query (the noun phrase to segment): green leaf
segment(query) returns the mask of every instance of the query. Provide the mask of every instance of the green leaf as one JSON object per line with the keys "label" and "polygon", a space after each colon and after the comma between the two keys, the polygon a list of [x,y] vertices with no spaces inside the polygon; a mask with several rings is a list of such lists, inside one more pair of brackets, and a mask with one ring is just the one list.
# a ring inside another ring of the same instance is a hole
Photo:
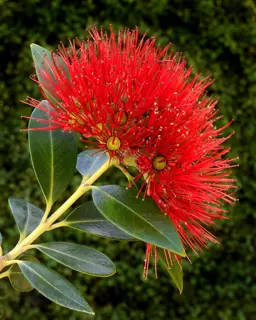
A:
{"label": "green leaf", "polygon": [[136,197],[137,191],[133,189],[128,190],[124,187],[113,185],[98,187],[94,187],[92,192],[93,200],[98,210],[110,221],[118,227],[129,234],[145,242],[153,244],[159,247],[168,249],[182,256],[187,256],[180,240],[176,229],[170,219],[162,213],[153,200],[148,197],[143,201]]}
{"label": "green leaf", "polygon": [[65,77],[69,77],[69,74],[66,65],[61,57],[42,47],[36,44],[31,44],[31,50],[37,76],[38,79],[43,86],[42,88],[45,94],[49,101],[51,101],[55,106],[58,99],[56,96],[54,87],[45,78],[44,74],[47,70],[50,75],[52,80],[54,80],[50,82],[58,82],[51,70],[53,66],[57,66],[59,72]]}
{"label": "green leaf", "polygon": [[[159,248],[158,251],[158,256],[162,264],[169,274],[174,282],[174,283],[179,290],[180,293],[182,293],[183,289],[183,271],[180,265],[177,260],[171,252],[169,253],[171,255],[171,259],[165,255],[164,250]],[[166,261],[167,258],[169,262],[167,264],[167,259]],[[168,256],[168,253],[166,253],[167,254]]]}
{"label": "green leaf", "polygon": [[[64,191],[71,180],[74,172],[77,154],[75,134],[68,132],[64,132],[59,129],[57,130],[29,130],[29,146],[32,163],[35,173],[48,205],[51,206],[60,196]],[[49,114],[41,110],[36,108],[33,112],[31,117],[38,119],[49,119]],[[31,119],[29,125],[29,129],[34,129],[47,128],[49,124],[43,124]],[[48,101],[43,101],[45,104],[45,108],[49,110],[50,108]]]}
{"label": "green leaf", "polygon": [[90,178],[95,172],[99,170],[106,161],[109,161],[109,157],[104,152],[102,155],[102,151],[97,149],[89,149],[91,150],[86,150],[78,154],[76,167],[80,174],[85,177]]}
{"label": "green leaf", "polygon": [[64,265],[80,272],[95,276],[100,276],[104,277],[113,275],[116,271],[115,266],[111,260],[106,256],[102,253],[94,249],[85,246],[72,243],[64,242],[51,242],[49,243],[37,244],[35,247],[47,255],[60,263],[64,264]]}
{"label": "green leaf", "polygon": [[42,210],[34,205],[22,199],[13,197],[10,197],[8,200],[10,208],[15,220],[19,230],[20,234],[24,237],[28,235],[34,231],[38,226],[40,223],[42,219],[44,214]]}
{"label": "green leaf", "polygon": [[129,235],[118,228],[110,222],[103,216],[99,212],[92,201],[90,201],[78,207],[65,219],[64,223],[69,227],[70,227],[87,232],[101,236],[114,239],[125,240],[134,240],[134,238]]}
{"label": "green leaf", "polygon": [[21,270],[24,275],[34,288],[39,291],[42,295],[56,303],[70,309],[87,313],[94,314],[94,313],[88,304],[83,298],[73,285],[67,280],[63,277],[57,273],[49,269],[42,265],[32,262],[21,261],[19,264]]}
{"label": "green leaf", "polygon": [[[10,270],[9,279],[11,284],[14,289],[20,292],[29,292],[35,288],[28,282],[28,281],[24,276],[20,269],[19,265],[17,264],[13,264]],[[22,260],[27,261],[38,262],[38,261],[35,257],[27,255],[22,257]]]}

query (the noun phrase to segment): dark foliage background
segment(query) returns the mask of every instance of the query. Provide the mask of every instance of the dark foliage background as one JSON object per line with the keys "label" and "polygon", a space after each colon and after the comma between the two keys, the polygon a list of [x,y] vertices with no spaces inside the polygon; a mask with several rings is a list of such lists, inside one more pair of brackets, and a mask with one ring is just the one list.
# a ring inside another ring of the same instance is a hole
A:
{"label": "dark foliage background", "polygon": [[[95,24],[107,27],[112,23],[115,29],[138,25],[141,31],[158,37],[160,43],[164,45],[171,41],[175,50],[183,52],[195,71],[207,75],[211,72],[216,81],[211,88],[211,93],[220,100],[219,106],[224,122],[234,118],[236,134],[230,143],[232,147],[232,154],[240,157],[240,168],[235,172],[240,186],[239,194],[240,202],[233,208],[229,208],[231,219],[217,224],[213,231],[223,245],[213,245],[198,258],[192,256],[193,264],[184,263],[185,289],[183,294],[179,295],[166,274],[160,270],[159,280],[155,280],[152,270],[147,282],[142,277],[144,254],[144,245],[140,243],[130,243],[110,241],[78,233],[57,231],[45,236],[43,240],[58,239],[90,244],[101,250],[116,262],[118,272],[115,276],[104,279],[86,277],[47,260],[48,266],[56,268],[75,284],[96,311],[95,319],[126,320],[130,319],[143,320],[165,319],[204,320],[213,319],[232,320],[256,319],[256,241],[255,236],[256,178],[256,61],[256,5],[254,0],[121,0],[72,0],[44,0],[0,0],[0,117],[1,121],[0,142],[1,157],[0,162],[0,229],[4,237],[4,250],[10,249],[17,241],[18,233],[7,206],[8,196],[23,197],[38,205],[43,206],[41,194],[31,168],[27,148],[27,135],[18,131],[27,125],[19,115],[29,115],[31,110],[18,101],[30,95],[39,97],[39,90],[29,78],[33,71],[29,45],[32,41],[48,48],[55,48],[59,41],[77,36],[81,38],[86,37],[85,27]],[[92,319],[84,315],[56,306],[35,292],[20,294],[14,291],[6,281],[0,281],[0,318],[14,320],[23,318],[27,320],[64,319]],[[113,171],[105,175],[105,181],[123,179]],[[78,175],[66,195],[79,183]]]}

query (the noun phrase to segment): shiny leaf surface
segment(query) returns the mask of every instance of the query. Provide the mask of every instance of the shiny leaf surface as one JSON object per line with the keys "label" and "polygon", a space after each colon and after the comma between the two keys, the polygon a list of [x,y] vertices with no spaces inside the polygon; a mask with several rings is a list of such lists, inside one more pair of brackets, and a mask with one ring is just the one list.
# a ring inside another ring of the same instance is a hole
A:
{"label": "shiny leaf surface", "polygon": [[113,185],[98,187],[94,187],[92,192],[93,200],[97,208],[105,217],[119,228],[132,236],[145,242],[153,244],[159,247],[168,249],[182,256],[186,255],[180,239],[176,230],[173,224],[169,218],[161,213],[159,209],[156,205],[153,200],[148,197],[143,201],[136,197],[137,191],[133,189],[128,190],[124,187]]}
{"label": "shiny leaf surface", "polygon": [[[20,292],[29,292],[34,289],[34,288],[25,277],[21,271],[19,265],[17,264],[12,265],[12,266],[10,270],[9,279],[11,284],[14,289]],[[25,256],[23,256],[22,259],[23,261],[27,261],[38,262],[38,261],[35,257],[27,255]]]}
{"label": "shiny leaf surface", "polygon": [[104,152],[103,155],[101,150],[94,149],[90,150],[86,150],[78,154],[76,167],[80,174],[83,176],[88,178],[92,176],[95,172],[99,170],[106,161],[109,161],[109,158]]}
{"label": "shiny leaf surface", "polygon": [[134,240],[134,238],[118,228],[110,222],[102,215],[100,213],[97,209],[92,201],[89,201],[78,207],[66,218],[65,223],[67,223],[67,226],[70,227],[87,232],[97,235],[109,238],[121,240]]}
{"label": "shiny leaf surface", "polygon": [[22,199],[13,197],[10,197],[8,200],[10,208],[15,220],[19,230],[22,235],[24,236],[28,235],[36,229],[40,223],[44,214],[42,210],[34,205]]}
{"label": "shiny leaf surface", "polygon": [[158,256],[162,264],[168,273],[171,277],[176,287],[178,288],[180,293],[182,293],[183,289],[183,271],[181,267],[181,261],[180,264],[176,258],[175,258],[174,254],[170,253],[164,252],[164,250],[159,248],[158,251]]}
{"label": "shiny leaf surface", "polygon": [[[54,75],[51,69],[55,69],[55,66],[57,66],[59,74],[62,74],[62,77],[69,77],[68,71],[62,58],[48,50],[36,44],[31,44],[31,50],[35,68],[37,77],[41,84],[44,92],[48,100],[52,102],[55,106],[58,99],[55,93],[55,87],[51,84],[58,81],[58,76],[56,76],[56,71]],[[51,80],[50,82],[46,80],[50,75]]]}
{"label": "shiny leaf surface", "polygon": [[20,269],[24,275],[33,287],[43,295],[47,298],[58,304],[73,310],[79,311],[91,314],[94,314],[92,310],[88,304],[83,298],[73,285],[67,280],[63,277],[57,273],[49,269],[42,265],[32,262],[23,262],[23,261],[19,263]]}
{"label": "shiny leaf surface", "polygon": [[116,271],[113,262],[106,256],[102,253],[94,249],[81,245],[72,243],[64,242],[53,242],[49,243],[45,243],[36,245],[36,248],[47,255],[60,263],[64,264],[68,267],[78,271],[84,273],[95,276],[100,276],[104,277],[113,275]]}
{"label": "shiny leaf surface", "polygon": [[[36,176],[43,192],[47,203],[51,205],[57,200],[64,191],[71,180],[74,172],[77,154],[75,135],[69,132],[64,132],[59,129],[57,130],[29,130],[29,146],[32,163]],[[39,109],[35,109],[32,113],[32,118],[49,120],[49,114]],[[30,120],[29,129],[34,129],[47,128],[49,124],[48,123],[44,124],[34,120]],[[50,110],[49,102],[45,101],[42,101],[47,109]]]}

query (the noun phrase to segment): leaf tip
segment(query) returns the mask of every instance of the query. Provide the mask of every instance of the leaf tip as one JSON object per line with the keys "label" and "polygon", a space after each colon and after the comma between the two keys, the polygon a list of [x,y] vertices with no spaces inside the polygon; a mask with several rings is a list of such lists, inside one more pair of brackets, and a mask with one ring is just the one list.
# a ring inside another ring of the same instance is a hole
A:
{"label": "leaf tip", "polygon": [[30,46],[31,50],[32,50],[37,46],[39,46],[37,44],[33,43],[31,43]]}
{"label": "leaf tip", "polygon": [[90,315],[93,315],[94,317],[95,313],[91,308],[89,310],[87,309],[84,310],[84,312]]}

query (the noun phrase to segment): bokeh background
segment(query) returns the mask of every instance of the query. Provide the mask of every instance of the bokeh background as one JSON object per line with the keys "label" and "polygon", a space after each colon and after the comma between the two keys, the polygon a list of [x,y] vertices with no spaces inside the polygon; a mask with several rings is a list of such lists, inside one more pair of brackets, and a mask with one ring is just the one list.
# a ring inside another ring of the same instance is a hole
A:
{"label": "bokeh background", "polygon": [[[155,279],[152,269],[146,282],[143,277],[144,244],[112,241],[66,230],[51,232],[43,240],[67,240],[91,245],[107,254],[117,265],[117,275],[104,279],[87,277],[70,270],[40,256],[40,261],[47,261],[48,266],[54,268],[66,276],[82,293],[97,313],[94,319],[126,320],[130,319],[143,320],[168,319],[201,320],[215,319],[228,320],[256,320],[256,225],[255,221],[256,195],[256,6],[255,0],[104,0],[63,0],[0,0],[0,118],[1,122],[0,139],[0,229],[4,238],[4,250],[12,249],[19,236],[7,206],[8,196],[22,197],[37,205],[43,206],[43,199],[31,167],[27,147],[27,135],[18,131],[26,126],[26,122],[20,119],[20,115],[29,115],[31,110],[18,101],[29,96],[39,97],[39,89],[28,77],[34,72],[29,44],[33,42],[54,50],[61,39],[66,43],[68,37],[86,38],[85,28],[94,24],[108,28],[111,22],[115,29],[138,26],[141,32],[158,37],[158,42],[163,45],[172,42],[174,51],[182,51],[195,72],[200,72],[204,75],[212,74],[216,81],[208,92],[219,99],[220,114],[224,115],[222,123],[234,118],[235,135],[230,142],[233,156],[239,156],[240,167],[235,172],[240,188],[238,195],[240,202],[233,208],[228,207],[230,220],[220,221],[212,231],[217,235],[222,245],[213,245],[198,258],[192,255],[193,264],[184,263],[184,292],[181,296],[171,283],[171,279],[159,268],[159,280]],[[35,292],[20,294],[12,289],[6,281],[0,281],[0,319],[11,319],[41,320],[50,319],[93,319],[88,316],[57,306]],[[124,178],[112,171],[104,177],[104,181],[118,181]],[[73,190],[80,180],[78,174],[67,191],[66,196]]]}

